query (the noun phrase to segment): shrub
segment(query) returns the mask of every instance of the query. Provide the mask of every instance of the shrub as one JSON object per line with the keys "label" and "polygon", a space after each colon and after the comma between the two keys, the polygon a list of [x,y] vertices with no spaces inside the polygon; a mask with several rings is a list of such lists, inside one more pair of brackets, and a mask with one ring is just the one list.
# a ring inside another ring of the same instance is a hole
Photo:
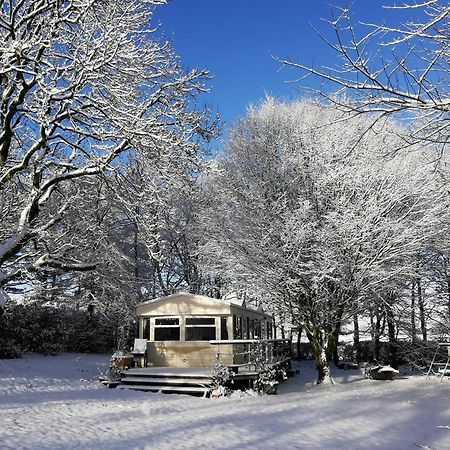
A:
{"label": "shrub", "polygon": [[[108,353],[116,349],[119,338],[118,328],[123,328],[123,321],[119,314],[108,316],[95,313],[91,310],[77,309],[44,305],[38,303],[20,304],[8,302],[0,307],[0,358],[16,358],[27,352],[41,353],[45,355],[55,354],[62,351],[96,353]],[[132,328],[126,337],[131,337]]]}

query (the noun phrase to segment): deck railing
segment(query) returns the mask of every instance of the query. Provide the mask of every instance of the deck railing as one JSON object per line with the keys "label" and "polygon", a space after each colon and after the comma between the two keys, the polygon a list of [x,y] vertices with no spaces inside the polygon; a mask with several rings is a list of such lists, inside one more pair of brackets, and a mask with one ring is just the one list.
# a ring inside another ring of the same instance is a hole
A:
{"label": "deck railing", "polygon": [[268,366],[272,366],[290,359],[291,355],[291,339],[235,339],[233,340],[211,340],[210,344],[217,347],[216,358],[219,363],[230,366],[247,366],[256,370],[260,370]]}

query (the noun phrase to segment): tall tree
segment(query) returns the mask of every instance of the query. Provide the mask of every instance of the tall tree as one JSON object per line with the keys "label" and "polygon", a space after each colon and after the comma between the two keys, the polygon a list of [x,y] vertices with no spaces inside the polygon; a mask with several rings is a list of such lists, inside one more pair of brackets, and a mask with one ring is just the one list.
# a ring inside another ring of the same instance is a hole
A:
{"label": "tall tree", "polygon": [[193,95],[205,90],[204,83],[208,76],[207,72],[195,69],[188,72],[182,70],[169,42],[159,41],[151,24],[154,4],[165,2],[158,0],[132,0],[125,2],[114,0],[11,0],[0,4],[0,288],[16,280],[22,282],[45,270],[84,271],[96,268],[96,261],[85,259],[70,234],[72,225],[68,223],[70,210],[77,211],[80,200],[78,192],[80,181],[102,173],[120,171],[127,152],[138,152],[165,174],[169,183],[173,161],[194,160],[199,147],[194,136],[208,137],[207,113],[191,109]]}
{"label": "tall tree", "polygon": [[313,102],[279,103],[269,99],[258,108],[252,108],[232,131],[223,156],[217,161],[217,172],[204,183],[210,189],[211,203],[205,222],[211,239],[206,248],[212,262],[258,290],[267,292],[273,308],[283,309],[304,329],[314,351],[321,383],[329,374],[327,356],[333,353],[342,322],[353,317],[366,304],[362,301],[378,289],[389,291],[411,274],[417,251],[443,228],[437,227],[445,211],[445,196],[423,153],[391,153],[398,143],[398,128],[388,121],[367,133],[365,117],[342,122],[340,111]]}

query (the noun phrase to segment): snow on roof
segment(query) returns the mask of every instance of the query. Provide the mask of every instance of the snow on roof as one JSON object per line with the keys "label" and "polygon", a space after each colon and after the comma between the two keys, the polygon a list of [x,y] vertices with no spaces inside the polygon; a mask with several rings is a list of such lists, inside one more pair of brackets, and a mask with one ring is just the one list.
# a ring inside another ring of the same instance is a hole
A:
{"label": "snow on roof", "polygon": [[235,298],[231,298],[228,300],[224,300],[226,301],[231,304],[232,304],[243,307],[247,307],[244,299]]}
{"label": "snow on roof", "polygon": [[201,295],[189,293],[181,291],[170,295],[154,299],[147,300],[136,305],[137,308],[144,306],[158,303],[163,302],[181,297],[185,297],[193,299],[203,299],[207,302],[217,303],[230,305],[237,306],[244,309],[256,312],[263,315],[270,317],[270,315],[260,308],[256,309],[249,307],[245,304],[245,300],[239,299],[236,297],[232,297],[228,299],[218,299]]}
{"label": "snow on roof", "polygon": [[209,301],[215,301],[223,303],[223,302],[230,303],[226,301],[200,295],[185,292],[181,291],[170,295],[148,300],[140,303],[137,306],[149,305],[150,304],[167,301],[168,300],[174,299],[178,297],[186,297],[194,299],[195,298],[199,298],[199,297]]}
{"label": "snow on roof", "polygon": [[264,314],[266,314],[266,312],[263,307],[262,305],[259,305],[256,309],[257,312]]}

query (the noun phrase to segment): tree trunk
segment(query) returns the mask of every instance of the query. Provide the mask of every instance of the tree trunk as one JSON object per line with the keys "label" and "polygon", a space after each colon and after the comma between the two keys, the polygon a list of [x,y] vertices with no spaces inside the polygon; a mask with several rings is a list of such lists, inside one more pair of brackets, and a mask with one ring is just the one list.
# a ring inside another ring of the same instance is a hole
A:
{"label": "tree trunk", "polygon": [[333,326],[331,326],[329,331],[330,332],[326,333],[327,339],[327,344],[326,348],[327,358],[333,360],[333,364],[337,367],[339,360],[339,354],[338,350],[339,338],[341,329],[342,319],[341,321],[343,311],[340,307],[336,312],[335,320]]}
{"label": "tree trunk", "polygon": [[302,359],[301,340],[302,328],[303,327],[299,326],[298,331],[296,344],[297,352],[297,359],[300,360]]}
{"label": "tree trunk", "polygon": [[338,327],[328,334],[328,336],[326,350],[327,359],[329,360],[333,359],[333,363],[337,368],[337,366],[339,362],[338,345],[338,341],[340,332],[339,327],[340,329],[340,324]]}
{"label": "tree trunk", "polygon": [[415,316],[416,298],[416,294],[415,290],[416,284],[414,279],[412,280],[411,289],[411,339],[413,344],[416,340],[416,331]]}
{"label": "tree trunk", "polygon": [[354,330],[354,334],[353,357],[356,362],[360,362],[361,357],[360,336],[359,328],[358,315],[354,313],[353,318]]}
{"label": "tree trunk", "polygon": [[373,344],[375,337],[375,327],[374,316],[374,312],[372,308],[370,308],[369,312],[370,328],[371,341]]}
{"label": "tree trunk", "polygon": [[318,327],[313,325],[306,325],[306,334],[310,343],[312,351],[314,355],[316,364],[316,368],[318,372],[318,376],[315,384],[320,384],[326,381],[331,381],[330,370],[327,357],[326,350],[328,342],[328,337],[325,332]]}
{"label": "tree trunk", "polygon": [[188,264],[191,266],[187,270],[188,275],[189,293],[195,294],[199,294],[200,292],[200,277],[198,271],[197,265],[195,263],[191,262],[187,262],[184,264]]}
{"label": "tree trunk", "polygon": [[448,277],[447,280],[447,287],[448,301],[448,305],[447,303],[448,309],[448,314],[450,318],[450,277]]}
{"label": "tree trunk", "polygon": [[[138,281],[139,277],[139,258],[138,243],[139,235],[138,237],[139,229],[137,224],[135,221],[134,225],[133,242],[133,244],[134,270],[134,274],[136,282]],[[136,212],[138,214],[139,214],[137,210]]]}
{"label": "tree trunk", "polygon": [[422,338],[425,341],[427,341],[427,333],[425,316],[424,301],[422,289],[420,279],[417,279],[416,284],[417,282],[417,293],[419,308],[419,312],[421,328]]}
{"label": "tree trunk", "polygon": [[375,361],[379,361],[380,357],[380,343],[381,327],[382,313],[379,307],[377,306],[376,308],[374,332],[373,331],[374,337],[374,347],[373,358]]}
{"label": "tree trunk", "polygon": [[388,345],[389,351],[389,362],[388,360],[390,366],[396,369],[398,368],[397,349],[396,329],[394,317],[391,305],[386,305],[386,316],[388,328],[389,346]]}
{"label": "tree trunk", "polygon": [[317,384],[321,384],[327,380],[331,380],[331,378],[329,366],[325,350],[323,347],[315,357],[316,362],[316,366],[318,373],[318,377],[316,382]]}
{"label": "tree trunk", "polygon": [[220,299],[221,297],[221,295],[222,281],[220,277],[216,276],[214,279],[213,294],[213,298]]}
{"label": "tree trunk", "polygon": [[337,367],[339,363],[339,351],[338,342],[339,334],[337,334],[335,342],[333,346],[333,351],[332,355],[333,359],[333,364]]}

